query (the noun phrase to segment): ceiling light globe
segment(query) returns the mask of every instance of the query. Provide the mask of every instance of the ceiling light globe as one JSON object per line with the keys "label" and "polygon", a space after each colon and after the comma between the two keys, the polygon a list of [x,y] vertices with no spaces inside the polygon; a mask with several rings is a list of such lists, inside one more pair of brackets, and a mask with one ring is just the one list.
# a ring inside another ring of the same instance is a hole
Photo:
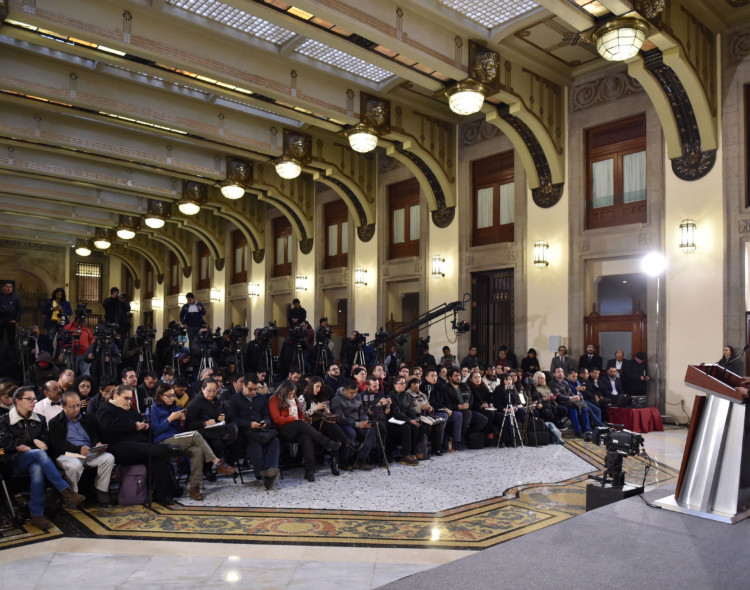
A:
{"label": "ceiling light globe", "polygon": [[288,179],[293,179],[299,176],[301,172],[301,165],[296,160],[290,159],[283,159],[276,162],[275,167],[277,173],[281,178]]}
{"label": "ceiling light globe", "polygon": [[445,92],[448,97],[450,109],[457,114],[462,115],[469,115],[478,112],[481,108],[484,102],[484,93],[483,88],[479,84],[471,82],[462,82],[451,88]]}
{"label": "ceiling light globe", "polygon": [[245,193],[245,189],[241,186],[237,184],[228,184],[221,187],[221,192],[224,197],[231,200],[235,200],[241,198]]}
{"label": "ceiling light globe", "polygon": [[111,247],[111,242],[108,240],[104,238],[97,238],[94,242],[94,246],[98,249],[105,250]]}
{"label": "ceiling light globe", "polygon": [[638,54],[645,40],[647,29],[646,23],[638,19],[626,18],[612,21],[602,26],[594,32],[594,39],[598,54],[609,61],[624,61],[633,57]]}
{"label": "ceiling light globe", "polygon": [[76,246],[75,251],[76,255],[83,257],[88,257],[91,253],[91,249],[84,245],[79,245],[81,246]]}
{"label": "ceiling light globe", "polygon": [[152,229],[160,229],[165,226],[165,221],[163,218],[155,216],[148,216],[143,220],[147,226]]}
{"label": "ceiling light globe", "polygon": [[121,228],[117,230],[117,236],[122,239],[127,240],[129,240],[135,237],[135,232],[132,230],[128,228]]}
{"label": "ceiling light globe", "polygon": [[196,203],[192,201],[183,201],[178,203],[178,208],[181,213],[185,215],[196,215],[200,210],[200,206]]}
{"label": "ceiling light globe", "polygon": [[375,132],[364,124],[359,124],[347,132],[347,134],[350,146],[354,151],[361,153],[367,153],[373,150],[377,147],[378,137]]}

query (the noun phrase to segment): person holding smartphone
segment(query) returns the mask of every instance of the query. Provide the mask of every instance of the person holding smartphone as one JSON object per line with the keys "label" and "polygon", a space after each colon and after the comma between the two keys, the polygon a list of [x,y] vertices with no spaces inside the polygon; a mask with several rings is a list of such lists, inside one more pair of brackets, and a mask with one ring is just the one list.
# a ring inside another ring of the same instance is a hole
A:
{"label": "person holding smartphone", "polygon": [[203,465],[212,462],[216,467],[217,473],[224,475],[233,475],[236,470],[220,461],[200,434],[195,431],[184,432],[185,416],[185,409],[175,405],[175,391],[171,385],[163,383],[158,386],[154,396],[154,404],[147,412],[146,418],[151,420],[153,442],[182,448],[184,452],[191,460],[191,471],[189,481],[189,495],[191,499],[201,502],[204,498],[200,490],[203,478]]}

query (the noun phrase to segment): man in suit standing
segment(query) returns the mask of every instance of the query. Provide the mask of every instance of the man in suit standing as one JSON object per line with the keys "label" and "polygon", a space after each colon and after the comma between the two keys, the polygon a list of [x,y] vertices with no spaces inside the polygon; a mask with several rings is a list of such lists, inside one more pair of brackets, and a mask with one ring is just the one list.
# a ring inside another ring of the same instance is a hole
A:
{"label": "man in suit standing", "polygon": [[618,377],[622,377],[623,366],[628,362],[624,358],[624,352],[621,350],[617,350],[615,354],[615,358],[608,360],[606,365],[607,373],[611,367],[616,367]]}
{"label": "man in suit standing", "polygon": [[558,354],[552,359],[550,367],[550,372],[554,375],[556,368],[563,368],[563,376],[568,374],[570,370],[574,369],[571,359],[567,355],[567,348],[561,345],[558,349]]}
{"label": "man in suit standing", "polygon": [[595,368],[601,370],[603,362],[602,357],[596,353],[596,347],[592,344],[588,344],[586,347],[586,353],[580,356],[578,364],[578,371],[580,372],[584,367],[590,371]]}

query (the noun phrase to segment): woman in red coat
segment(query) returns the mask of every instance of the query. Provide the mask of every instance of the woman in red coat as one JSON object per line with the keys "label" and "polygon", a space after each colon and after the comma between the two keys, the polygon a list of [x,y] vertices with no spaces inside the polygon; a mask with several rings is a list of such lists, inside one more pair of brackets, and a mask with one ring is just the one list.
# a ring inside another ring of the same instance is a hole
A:
{"label": "woman in red coat", "polygon": [[338,471],[338,457],[335,452],[340,448],[341,443],[333,441],[322,434],[304,420],[304,410],[297,397],[295,384],[288,380],[282,383],[277,387],[269,401],[269,412],[274,423],[279,429],[279,437],[282,442],[297,443],[301,444],[303,448],[303,460],[305,471],[305,479],[311,482],[315,481],[314,471],[315,461],[315,444],[318,444],[331,454],[332,471]]}

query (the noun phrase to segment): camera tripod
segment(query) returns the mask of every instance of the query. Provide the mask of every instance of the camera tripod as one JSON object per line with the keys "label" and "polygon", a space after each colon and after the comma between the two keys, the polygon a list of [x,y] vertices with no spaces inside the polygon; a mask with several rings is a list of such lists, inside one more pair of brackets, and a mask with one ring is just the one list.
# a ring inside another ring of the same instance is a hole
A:
{"label": "camera tripod", "polygon": [[368,430],[362,443],[364,445],[374,429],[375,433],[375,444],[374,444],[376,455],[382,462],[385,465],[387,473],[390,477],[391,473],[385,450],[385,448],[377,421],[378,420],[373,420]]}
{"label": "camera tripod", "polygon": [[[523,442],[513,406],[512,401],[509,399],[508,403],[505,407],[504,414],[500,429],[498,433],[498,437],[497,448],[499,449],[502,439],[503,430],[507,421],[511,430],[511,435],[515,431],[515,436],[518,436],[522,448],[524,446]],[[514,448],[516,448],[515,439],[514,440]]]}
{"label": "camera tripod", "polygon": [[153,372],[154,368],[151,350],[151,341],[146,341],[139,352],[138,360],[136,370],[136,374],[139,380],[141,379],[141,370],[145,367],[145,372]]}
{"label": "camera tripod", "polygon": [[522,442],[525,438],[530,445],[531,443],[531,438],[527,438],[529,431],[529,423],[531,422],[535,446],[539,448],[537,430],[534,424],[535,417],[534,414],[534,404],[531,397],[530,391],[526,391],[525,394],[526,400],[525,407],[526,415],[524,421]]}
{"label": "camera tripod", "polygon": [[273,386],[273,354],[270,346],[267,342],[263,347],[260,361],[258,364],[258,370],[266,372],[267,377],[267,381],[270,386]]}
{"label": "camera tripod", "polygon": [[331,363],[330,360],[330,353],[326,341],[319,341],[316,345],[314,350],[315,358],[315,364],[312,372],[321,377],[324,377]]}
{"label": "camera tripod", "polygon": [[17,346],[20,356],[20,363],[21,363],[23,383],[31,383],[30,362],[29,363],[30,348],[27,341],[25,341],[18,336],[18,330],[16,333]]}
{"label": "camera tripod", "polygon": [[117,365],[112,357],[112,352],[113,346],[111,342],[104,342],[100,347],[95,357],[94,362],[99,368],[99,382],[105,382],[117,379]]}
{"label": "camera tripod", "polygon": [[205,368],[213,368],[214,366],[213,358],[211,352],[208,348],[203,348],[205,349],[201,349],[201,361],[199,369],[199,374],[201,374]]}
{"label": "camera tripod", "polygon": [[352,365],[366,366],[365,356],[362,343],[358,343],[356,346],[356,350],[353,358]]}
{"label": "camera tripod", "polygon": [[301,374],[305,374],[305,370],[304,355],[302,349],[302,342],[295,339],[294,344],[294,350],[291,364],[290,365],[290,371],[296,370]]}

